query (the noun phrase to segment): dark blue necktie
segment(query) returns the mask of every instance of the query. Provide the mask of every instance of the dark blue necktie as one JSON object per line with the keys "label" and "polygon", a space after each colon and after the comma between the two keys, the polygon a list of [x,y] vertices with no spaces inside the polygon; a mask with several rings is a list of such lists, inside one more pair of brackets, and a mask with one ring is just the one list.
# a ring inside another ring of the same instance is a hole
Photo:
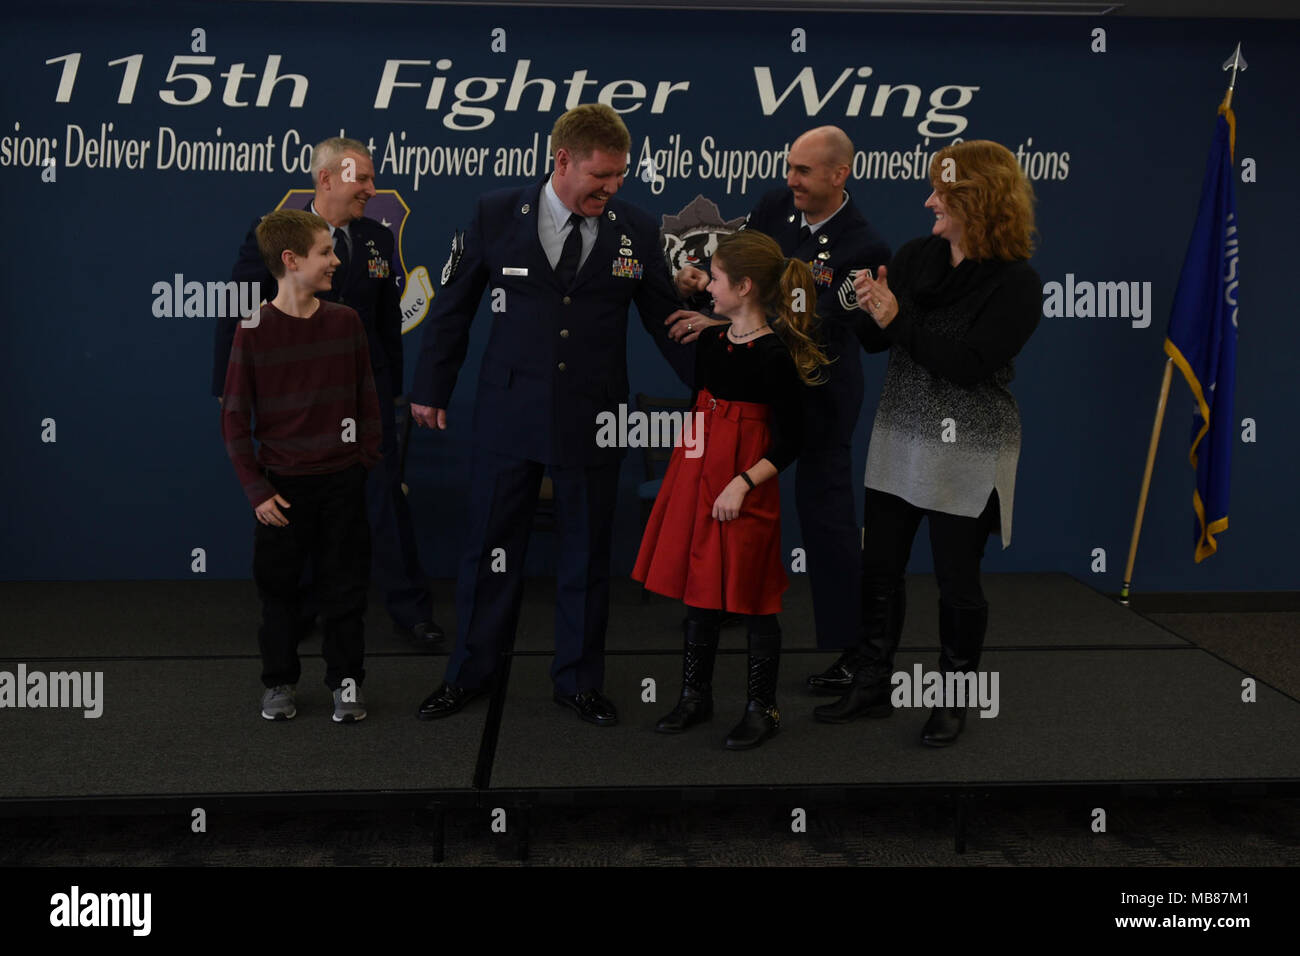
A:
{"label": "dark blue necktie", "polygon": [[573,212],[568,220],[571,226],[555,268],[556,275],[564,289],[569,289],[572,285],[578,272],[581,255],[582,243],[581,226],[584,218]]}
{"label": "dark blue necktie", "polygon": [[349,254],[346,227],[337,227],[335,231],[335,240],[334,249],[336,257],[340,260],[340,264],[336,269],[333,279],[332,288],[337,292],[341,287],[348,270]]}

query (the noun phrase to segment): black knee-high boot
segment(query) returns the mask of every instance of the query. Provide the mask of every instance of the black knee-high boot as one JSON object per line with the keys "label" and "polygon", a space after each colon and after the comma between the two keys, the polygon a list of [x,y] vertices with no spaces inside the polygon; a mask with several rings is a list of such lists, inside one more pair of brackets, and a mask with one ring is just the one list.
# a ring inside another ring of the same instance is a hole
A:
{"label": "black knee-high boot", "polygon": [[818,721],[833,723],[847,723],[860,716],[889,717],[893,713],[890,699],[894,657],[901,637],[906,609],[906,595],[904,583],[900,579],[891,585],[871,585],[863,588],[864,641],[857,653],[857,664],[849,691],[836,702],[814,708],[814,716]]}
{"label": "black knee-high boot", "polygon": [[676,707],[656,724],[655,730],[660,733],[677,734],[694,725],[711,719],[713,711],[712,682],[715,658],[719,642],[719,619],[711,616],[708,620],[688,617],[683,621],[684,643],[682,692]]}
{"label": "black knee-high boot", "polygon": [[[978,668],[988,623],[988,607],[960,608],[946,604],[941,599],[939,608],[941,651],[940,658],[940,670],[943,674],[975,672]],[[923,731],[923,743],[930,746],[941,747],[953,744],[964,729],[967,707],[934,707]]]}
{"label": "black knee-high boot", "polygon": [[726,738],[726,749],[739,750],[754,748],[779,731],[780,717],[776,702],[776,688],[779,670],[781,632],[773,616],[768,623],[751,622],[748,638],[748,702],[741,720]]}

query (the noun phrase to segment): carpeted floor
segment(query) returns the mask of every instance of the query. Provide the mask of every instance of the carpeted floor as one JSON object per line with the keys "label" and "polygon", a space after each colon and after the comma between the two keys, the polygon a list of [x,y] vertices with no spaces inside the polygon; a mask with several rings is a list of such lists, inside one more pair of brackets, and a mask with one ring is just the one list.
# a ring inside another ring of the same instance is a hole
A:
{"label": "carpeted floor", "polygon": [[[532,810],[527,819],[528,864],[552,866],[783,866],[787,865],[1134,866],[1294,866],[1300,863],[1300,799],[1238,797],[1220,800],[1123,799],[1106,806],[1106,833],[1092,832],[1093,805],[1052,801],[978,802],[968,808],[966,853],[954,853],[953,807],[893,800],[867,806],[808,806],[806,833],[791,833],[791,809],[787,807],[706,805],[671,811],[597,808]],[[0,818],[0,866],[274,866],[419,866],[431,863],[432,832],[427,817],[411,811],[209,814],[206,834],[191,833],[189,816]],[[1295,698],[1300,698],[1300,614],[1290,612],[1154,613],[1147,617]],[[488,812],[463,810],[447,813],[446,865],[519,865],[517,840],[526,823],[514,810],[506,813],[506,833],[493,832]]]}

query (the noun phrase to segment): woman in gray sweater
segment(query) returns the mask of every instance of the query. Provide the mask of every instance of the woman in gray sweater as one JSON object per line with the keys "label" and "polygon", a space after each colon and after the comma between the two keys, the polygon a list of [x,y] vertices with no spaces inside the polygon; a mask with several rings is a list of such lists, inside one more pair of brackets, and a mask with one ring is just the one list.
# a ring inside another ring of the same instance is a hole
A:
{"label": "woman in gray sweater", "polygon": [[[850,691],[837,702],[814,709],[817,720],[842,724],[862,715],[884,717],[892,714],[890,678],[905,611],[904,574],[919,521],[926,516],[940,593],[940,671],[946,675],[977,671],[989,612],[979,580],[986,536],[999,530],[1004,548],[1009,544],[1020,429],[1018,407],[1007,386],[1014,376],[1012,361],[1036,328],[1041,314],[1041,280],[1028,262],[1034,229],[1032,188],[1010,151],[991,141],[969,141],[948,146],[936,154],[929,170],[934,190],[924,205],[935,214],[931,234],[906,243],[877,277],[859,273],[853,284],[858,306],[874,321],[862,322],[858,333],[868,351],[891,351],[867,458],[863,565],[864,641],[844,663],[855,675]],[[953,744],[964,727],[966,707],[935,706],[923,732],[923,742],[935,747]]]}

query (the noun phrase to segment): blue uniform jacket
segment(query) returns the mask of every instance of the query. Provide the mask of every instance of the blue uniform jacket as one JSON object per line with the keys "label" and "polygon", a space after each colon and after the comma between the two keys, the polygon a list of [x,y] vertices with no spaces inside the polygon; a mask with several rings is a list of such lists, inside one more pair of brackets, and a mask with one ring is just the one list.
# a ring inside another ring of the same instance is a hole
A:
{"label": "blue uniform jacket", "polygon": [[765,194],[750,214],[745,227],[766,233],[777,241],[785,255],[812,263],[818,292],[817,315],[825,322],[845,323],[855,332],[862,320],[871,321],[869,315],[857,309],[849,272],[868,266],[876,274],[880,266],[889,263],[890,251],[886,242],[865,219],[850,198],[843,209],[806,240],[800,243],[801,214],[794,204],[792,192],[786,187]]}
{"label": "blue uniform jacket", "polygon": [[486,288],[492,325],[480,371],[475,400],[473,434],[480,446],[515,457],[560,466],[595,465],[619,458],[624,449],[597,447],[598,415],[628,401],[627,338],[628,306],[635,301],[644,327],[684,383],[691,385],[694,349],[670,341],[663,322],[680,304],[666,267],[656,223],[649,214],[614,197],[606,204],[591,251],[569,290],[561,287],[538,239],[539,198],[543,181],[528,186],[489,193],[479,199],[458,267],[435,298],[427,318],[411,396],[412,403],[447,409],[468,349],[470,328]]}

